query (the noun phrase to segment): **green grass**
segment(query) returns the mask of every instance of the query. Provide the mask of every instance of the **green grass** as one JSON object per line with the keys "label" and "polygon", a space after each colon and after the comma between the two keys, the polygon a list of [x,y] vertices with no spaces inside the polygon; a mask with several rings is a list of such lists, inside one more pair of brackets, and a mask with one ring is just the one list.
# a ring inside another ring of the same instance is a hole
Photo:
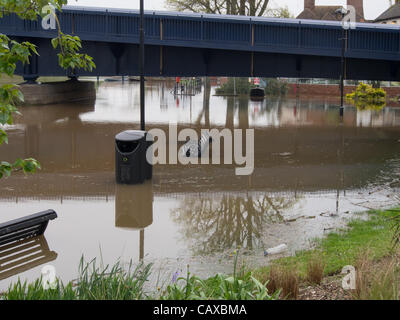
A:
{"label": "green grass", "polygon": [[53,287],[49,289],[44,289],[41,277],[32,283],[18,281],[10,286],[6,292],[0,295],[0,299],[9,300],[143,300],[147,299],[174,300],[218,299],[231,300],[270,300],[278,298],[279,292],[269,294],[266,285],[254,278],[251,272],[236,271],[238,252],[234,262],[234,271],[233,275],[218,274],[213,277],[203,280],[187,272],[187,277],[174,279],[165,289],[160,288],[152,289],[147,285],[151,272],[152,265],[140,263],[134,268],[131,262],[127,271],[117,262],[113,267],[97,268],[95,259],[86,264],[81,258],[78,279],[65,285],[58,279]]}
{"label": "green grass", "polygon": [[145,290],[145,284],[150,275],[151,264],[146,265],[140,262],[135,268],[131,262],[126,271],[118,262],[111,267],[107,266],[103,268],[97,267],[95,259],[86,264],[82,257],[79,268],[79,278],[65,285],[57,278],[54,288],[44,289],[41,277],[32,283],[18,281],[10,286],[8,290],[2,295],[2,299],[9,300],[128,300],[145,299],[149,297],[148,293]]}
{"label": "green grass", "polygon": [[234,267],[233,275],[229,276],[228,275],[218,274],[205,280],[200,279],[196,276],[191,276],[188,269],[186,277],[178,278],[175,283],[171,283],[159,296],[159,300],[248,300],[275,300],[279,298],[280,290],[272,293],[268,292],[267,283],[262,283],[253,276],[252,271],[245,272],[244,267],[237,270],[239,250],[235,250]]}
{"label": "green grass", "polygon": [[271,294],[267,290],[266,286],[252,276],[251,272],[248,272],[241,276],[231,276],[220,274],[218,274],[213,277],[203,280],[195,276],[187,276],[187,278],[180,278],[177,283],[168,285],[165,291],[163,291],[159,297],[160,300],[246,300],[271,300],[278,299],[278,292]]}
{"label": "green grass", "polygon": [[[368,251],[372,260],[378,260],[383,257],[391,254],[392,250],[393,225],[391,219],[398,214],[399,210],[387,210],[385,211],[372,211],[365,213],[369,219],[356,218],[349,222],[347,228],[328,234],[325,238],[316,240],[316,245],[315,249],[311,250],[298,251],[294,256],[281,258],[273,261],[273,263],[278,265],[295,267],[298,271],[301,279],[306,279],[307,273],[307,264],[318,255],[325,264],[324,275],[331,275],[340,273],[343,266],[348,265],[355,265],[357,258],[361,252]],[[265,278],[264,274],[269,272],[269,267],[264,267],[255,271],[259,278]]]}

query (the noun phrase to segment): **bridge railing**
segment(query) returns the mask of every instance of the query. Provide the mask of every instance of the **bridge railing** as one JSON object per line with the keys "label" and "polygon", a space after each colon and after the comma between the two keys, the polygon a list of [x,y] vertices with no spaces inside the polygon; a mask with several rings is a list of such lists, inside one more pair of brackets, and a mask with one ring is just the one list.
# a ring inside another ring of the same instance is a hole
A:
{"label": "bridge railing", "polygon": [[[161,12],[145,12],[145,40],[147,44],[175,46],[201,47],[206,48],[301,54],[333,56],[340,56],[342,44],[342,29],[341,24],[337,22],[284,19],[246,17],[238,16],[189,14]],[[139,43],[139,11],[97,8],[72,7],[67,6],[59,14],[59,18],[63,32],[79,35],[83,40],[94,41],[133,43]],[[399,60],[400,46],[400,28],[391,26],[381,26],[369,24],[357,24],[356,29],[347,30],[346,56],[350,57]],[[0,32],[14,36],[37,37],[56,37],[56,30],[43,30],[40,21],[28,21],[20,19],[13,14],[0,19]]]}

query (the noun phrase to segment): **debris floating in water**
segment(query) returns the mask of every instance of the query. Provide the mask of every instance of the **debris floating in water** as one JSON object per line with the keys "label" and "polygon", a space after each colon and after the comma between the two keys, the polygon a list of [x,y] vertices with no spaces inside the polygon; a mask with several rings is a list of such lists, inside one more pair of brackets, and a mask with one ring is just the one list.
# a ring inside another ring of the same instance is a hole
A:
{"label": "debris floating in water", "polygon": [[264,256],[278,254],[283,252],[287,250],[287,245],[285,244],[281,244],[275,247],[270,248],[266,250],[264,250]]}

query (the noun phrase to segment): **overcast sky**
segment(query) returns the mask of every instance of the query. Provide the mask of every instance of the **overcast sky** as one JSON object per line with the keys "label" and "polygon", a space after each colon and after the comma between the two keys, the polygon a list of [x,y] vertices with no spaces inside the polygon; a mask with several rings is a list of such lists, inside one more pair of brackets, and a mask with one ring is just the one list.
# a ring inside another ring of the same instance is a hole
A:
{"label": "overcast sky", "polygon": [[[68,0],[69,5],[97,6],[100,7],[110,7],[121,8],[138,9],[140,0]],[[389,0],[364,0],[365,19],[374,19],[389,7]],[[287,5],[291,13],[296,16],[303,10],[304,0],[270,0],[269,7],[282,7]],[[165,0],[145,0],[145,10],[168,10],[165,6]],[[346,4],[346,0],[316,0],[316,5],[342,5]]]}

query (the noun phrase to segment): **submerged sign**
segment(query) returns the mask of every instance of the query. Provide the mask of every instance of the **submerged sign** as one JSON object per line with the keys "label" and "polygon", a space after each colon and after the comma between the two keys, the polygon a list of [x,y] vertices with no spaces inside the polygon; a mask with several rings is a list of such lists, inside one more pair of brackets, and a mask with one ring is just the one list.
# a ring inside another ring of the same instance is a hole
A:
{"label": "submerged sign", "polygon": [[[254,129],[236,129],[232,130],[225,128],[221,130],[215,129],[201,129],[201,138],[195,130],[190,128],[181,129],[178,134],[177,124],[169,124],[168,143],[167,142],[167,135],[164,130],[155,128],[148,131],[148,137],[154,137],[154,142],[151,148],[147,149],[146,157],[149,164],[184,164],[210,164],[210,152],[209,143],[212,142],[212,147],[211,164],[221,164],[221,157],[223,154],[223,164],[236,164],[235,175],[251,175],[254,170]],[[178,149],[178,142],[186,142],[185,144]],[[221,138],[223,138],[223,151],[221,154]],[[243,136],[245,136],[245,149],[243,146]],[[168,160],[167,157],[167,149],[168,151]]]}

